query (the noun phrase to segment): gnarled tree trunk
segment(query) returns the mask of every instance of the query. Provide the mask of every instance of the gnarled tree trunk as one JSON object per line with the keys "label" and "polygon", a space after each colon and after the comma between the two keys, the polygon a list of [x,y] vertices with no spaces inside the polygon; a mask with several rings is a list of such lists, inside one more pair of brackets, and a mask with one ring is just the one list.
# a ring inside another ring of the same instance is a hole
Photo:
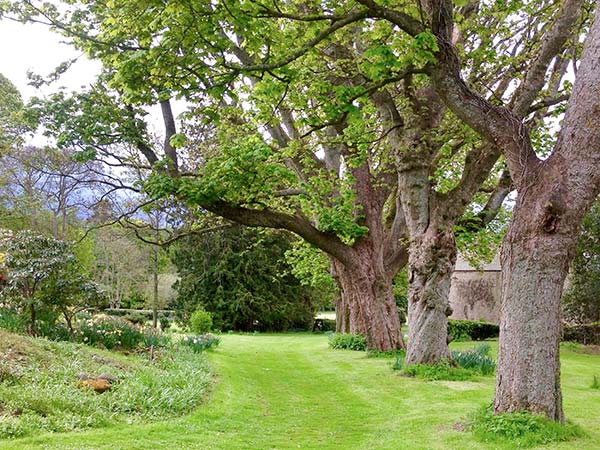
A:
{"label": "gnarled tree trunk", "polygon": [[502,269],[503,277],[499,350],[494,408],[496,412],[509,412],[525,410],[544,415],[556,421],[564,421],[560,383],[559,343],[560,337],[560,308],[563,283],[568,271],[568,265],[574,254],[577,234],[576,227],[569,233],[552,234],[536,232],[536,220],[540,217],[532,216],[530,209],[521,210],[515,212],[510,232],[506,237],[502,251]]}
{"label": "gnarled tree trunk", "polygon": [[409,253],[408,325],[408,336],[406,364],[434,364],[443,359],[447,359],[451,357],[447,341],[447,318],[451,313],[448,301],[451,280],[456,260],[456,247],[452,227],[441,228],[433,224],[423,233],[412,238]]}
{"label": "gnarled tree trunk", "polygon": [[366,252],[358,255],[353,266],[342,266],[338,264],[338,280],[341,290],[342,303],[346,308],[336,314],[336,318],[340,319],[340,312],[345,315],[347,321],[344,325],[345,332],[364,335],[369,349],[380,351],[388,351],[404,348],[404,343],[402,337],[400,320],[392,288],[392,277],[383,270],[377,270],[377,264]]}

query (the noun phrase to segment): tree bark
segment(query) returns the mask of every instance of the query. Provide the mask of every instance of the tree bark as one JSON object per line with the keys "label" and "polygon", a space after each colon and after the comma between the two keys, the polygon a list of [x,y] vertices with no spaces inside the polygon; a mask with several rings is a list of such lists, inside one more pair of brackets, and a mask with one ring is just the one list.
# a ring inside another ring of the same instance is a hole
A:
{"label": "tree bark", "polygon": [[440,227],[431,224],[426,232],[411,239],[409,254],[408,326],[408,338],[406,360],[406,365],[417,364],[435,364],[442,360],[451,358],[447,340],[447,318],[451,313],[448,301],[449,291],[457,253],[452,226]]}
{"label": "tree bark", "polygon": [[353,266],[340,269],[340,280],[343,302],[348,304],[349,319],[347,328],[350,333],[363,335],[366,339],[368,350],[389,351],[404,348],[398,312],[392,288],[392,280],[386,273],[379,273],[374,269],[374,265],[368,256],[364,255]]}
{"label": "tree bark", "polygon": [[35,325],[36,319],[36,309],[32,298],[31,302],[32,302],[29,306],[29,312],[30,318],[28,326],[28,334],[31,336],[35,336],[37,335],[36,324]]}
{"label": "tree bark", "polygon": [[[348,303],[346,299],[342,292],[339,297],[335,302],[336,322],[336,333],[350,333],[350,311]],[[341,285],[339,290],[342,291]]]}
{"label": "tree bark", "polygon": [[494,408],[496,412],[511,412],[523,410],[545,415],[553,420],[564,422],[560,384],[559,343],[560,337],[560,318],[562,287],[576,246],[577,227],[572,227],[572,233],[549,234],[536,232],[536,222],[541,218],[531,215],[534,199],[529,195],[520,208],[516,208],[509,232],[504,241],[502,251],[502,272],[503,276],[500,335]]}
{"label": "tree bark", "polygon": [[[577,76],[554,152],[546,161],[527,167],[529,176],[518,185],[518,199],[502,251],[503,281],[500,339],[494,408],[496,412],[509,412],[523,409],[543,414],[556,421],[564,421],[560,383],[559,342],[560,324],[560,304],[562,289],[569,265],[575,253],[578,229],[583,216],[592,205],[600,191],[600,124],[598,119],[600,91],[600,2],[597,2],[594,22],[586,39]],[[513,167],[518,167],[521,154],[506,154]]]}

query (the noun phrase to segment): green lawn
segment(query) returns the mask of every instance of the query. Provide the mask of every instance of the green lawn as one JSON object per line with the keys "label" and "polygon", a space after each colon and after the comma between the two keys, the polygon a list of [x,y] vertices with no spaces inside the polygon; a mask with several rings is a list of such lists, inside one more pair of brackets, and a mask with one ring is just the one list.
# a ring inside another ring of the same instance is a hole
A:
{"label": "green lawn", "polygon": [[[470,433],[457,431],[455,425],[471,412],[490,402],[493,395],[493,377],[474,382],[426,382],[399,376],[390,369],[391,359],[366,358],[364,353],[330,350],[324,335],[295,334],[291,335],[225,335],[219,348],[209,356],[217,375],[216,386],[206,403],[194,413],[179,419],[147,425],[127,425],[78,433],[46,435],[22,440],[0,442],[1,449],[266,449],[300,448],[307,449],[512,449],[511,443],[501,447],[496,444],[488,445],[475,441]],[[594,372],[600,375],[600,356],[584,355],[563,349],[563,380],[566,415],[584,429],[588,436],[569,442],[541,447],[548,449],[600,449],[600,390],[590,389]],[[473,346],[462,343],[460,347]]]}

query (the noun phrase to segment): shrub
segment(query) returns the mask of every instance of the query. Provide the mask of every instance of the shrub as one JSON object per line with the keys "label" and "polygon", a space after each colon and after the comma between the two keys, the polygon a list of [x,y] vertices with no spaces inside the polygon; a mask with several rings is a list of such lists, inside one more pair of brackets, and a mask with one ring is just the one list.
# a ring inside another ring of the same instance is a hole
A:
{"label": "shrub", "polygon": [[364,336],[354,334],[338,333],[333,333],[329,338],[329,346],[334,349],[344,349],[360,351],[366,351],[366,340]]}
{"label": "shrub", "polygon": [[314,322],[312,331],[315,332],[328,332],[330,331],[335,332],[336,330],[336,321],[332,319],[327,319],[317,318]]}
{"label": "shrub", "polygon": [[392,370],[399,371],[401,371],[404,367],[404,354],[402,353],[398,353],[392,366]]}
{"label": "shrub", "polygon": [[197,333],[202,334],[210,332],[212,328],[212,315],[208,312],[201,308],[198,308],[191,316],[189,322],[189,327],[191,331]]}
{"label": "shrub", "polygon": [[198,353],[216,346],[220,343],[220,339],[216,336],[212,334],[202,334],[204,335],[192,336],[184,336],[181,341],[182,345],[190,348],[196,353]]}
{"label": "shrub", "polygon": [[541,415],[535,415],[524,411],[505,414],[494,414],[491,407],[486,407],[477,413],[472,420],[470,427],[477,439],[486,442],[496,442],[506,444],[507,440],[513,443],[516,448],[530,447],[557,441],[565,441],[582,435],[581,430],[575,424],[562,424],[552,421]]}
{"label": "shrub", "polygon": [[166,330],[171,326],[171,320],[166,316],[162,315],[160,316],[159,317],[159,321],[161,330],[165,331]]}
{"label": "shrub", "polygon": [[149,320],[147,316],[141,312],[137,311],[133,311],[123,316],[124,319],[129,321],[135,324],[142,325],[146,323],[146,321],[151,320],[151,316]]}
{"label": "shrub", "polygon": [[448,334],[451,340],[455,341],[468,340],[482,340],[490,338],[498,337],[499,333],[499,327],[498,325],[482,321],[461,320],[451,319],[448,322]]}
{"label": "shrub", "polygon": [[45,337],[50,340],[57,341],[69,341],[73,339],[69,330],[63,323],[55,323],[42,321],[38,323],[38,331],[39,335]]}
{"label": "shrub", "polygon": [[483,344],[471,350],[459,352],[460,351],[452,351],[452,356],[455,363],[461,367],[478,373],[482,375],[490,375],[494,373],[496,365],[493,359],[488,356],[491,347],[487,344]]}
{"label": "shrub", "polygon": [[600,345],[600,323],[591,323],[593,324],[579,325],[568,325],[563,328],[563,340],[576,342],[587,345]]}

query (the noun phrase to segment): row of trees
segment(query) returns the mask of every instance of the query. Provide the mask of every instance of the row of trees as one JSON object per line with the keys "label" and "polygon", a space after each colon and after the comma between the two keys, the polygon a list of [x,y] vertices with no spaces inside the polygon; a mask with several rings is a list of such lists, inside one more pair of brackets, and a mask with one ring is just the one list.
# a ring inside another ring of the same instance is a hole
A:
{"label": "row of trees", "polygon": [[[597,115],[599,20],[590,26],[595,4],[581,0],[452,1],[426,0],[414,5],[392,6],[369,0],[338,2],[220,2],[202,5],[175,1],[167,5],[113,0],[89,4],[69,1],[62,10],[33,2],[17,2],[11,11],[23,19],[49,23],[106,66],[105,71],[92,89],[70,95],[63,93],[38,104],[38,116],[61,146],[78,148],[85,160],[127,167],[145,179],[144,189],[151,197],[183,201],[192,213],[204,217],[206,211],[245,225],[286,229],[328,254],[333,275],[342,290],[337,313],[347,319],[347,330],[364,334],[371,349],[388,350],[403,347],[391,281],[403,266],[408,266],[409,334],[406,363],[434,363],[450,356],[446,343],[449,287],[457,250],[457,237],[478,232],[494,219],[511,188],[518,194],[502,252],[503,274],[502,318],[495,409],[499,412],[527,409],[563,421],[558,355],[560,297],[569,262],[574,254],[578,225],[600,189]],[[147,131],[145,106],[160,104],[165,131],[162,145]],[[172,110],[172,99],[184,99],[188,110],[177,125]],[[552,119],[565,113],[560,133],[556,133]],[[577,77],[574,86],[566,77],[571,66]]]}

